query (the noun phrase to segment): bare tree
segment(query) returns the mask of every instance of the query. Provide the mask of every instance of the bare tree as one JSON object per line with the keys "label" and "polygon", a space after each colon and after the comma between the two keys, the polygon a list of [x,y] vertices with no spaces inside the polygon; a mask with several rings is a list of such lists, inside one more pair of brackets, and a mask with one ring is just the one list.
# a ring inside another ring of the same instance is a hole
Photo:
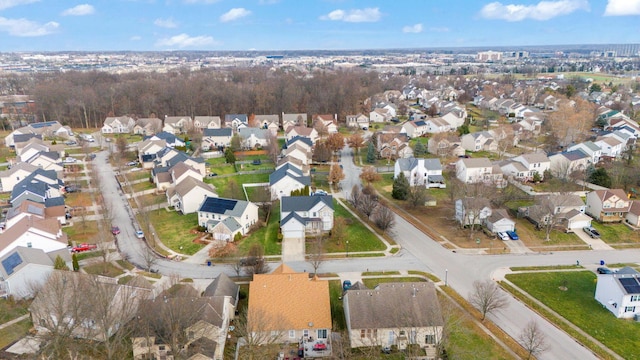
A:
{"label": "bare tree", "polygon": [[325,243],[324,236],[321,234],[316,235],[312,241],[310,252],[307,256],[308,261],[314,269],[314,274],[317,274],[318,269],[325,260]]}
{"label": "bare tree", "polygon": [[539,327],[537,322],[534,320],[530,320],[525,326],[518,338],[520,343],[528,353],[527,360],[537,356],[548,350],[549,347],[546,341],[546,337]]}
{"label": "bare tree", "polygon": [[252,276],[255,274],[262,274],[268,272],[269,269],[264,258],[264,249],[262,245],[258,243],[251,245],[246,258],[244,265],[244,270],[246,274]]}
{"label": "bare tree", "polygon": [[249,360],[255,360],[268,359],[264,352],[264,346],[267,345],[279,343],[285,333],[285,330],[276,330],[287,325],[281,324],[282,320],[273,318],[258,308],[250,308],[242,312],[235,319],[236,334],[244,338],[246,355]]}
{"label": "bare tree", "polygon": [[[550,241],[550,232],[563,221],[565,213],[561,211],[564,207],[572,205],[572,201],[577,198],[570,193],[561,192],[553,195],[544,195],[535,197],[537,203],[528,208],[528,217],[535,221],[537,228],[545,231],[545,241]],[[581,202],[583,200],[577,199]]]}
{"label": "bare tree", "polygon": [[267,140],[267,146],[266,146],[269,158],[275,164],[277,164],[280,153],[279,145],[277,137],[271,133],[269,133],[269,136]]}
{"label": "bare tree", "polygon": [[360,133],[355,133],[348,138],[348,144],[352,149],[353,147],[356,157],[359,153],[359,150],[364,147],[364,139]]}
{"label": "bare tree", "polygon": [[468,298],[469,302],[479,310],[481,314],[481,320],[485,319],[486,315],[495,311],[505,308],[508,304],[507,298],[497,284],[490,280],[481,281],[477,280],[473,284],[473,289]]}
{"label": "bare tree", "polygon": [[407,203],[413,208],[417,208],[421,206],[424,206],[429,196],[427,193],[426,188],[423,186],[418,185],[418,186],[409,187],[409,191],[407,199]]}
{"label": "bare tree", "polygon": [[158,261],[158,257],[148,246],[144,246],[142,249],[141,254],[143,262],[143,265],[148,273],[152,271],[153,264],[154,266]]}
{"label": "bare tree", "polygon": [[362,194],[360,197],[360,207],[357,209],[367,216],[367,219],[370,220],[371,216],[376,210],[379,204],[379,200],[377,196],[372,194]]}
{"label": "bare tree", "polygon": [[365,166],[360,174],[360,178],[369,184],[376,182],[381,180],[381,175],[377,172],[375,167],[371,166]]}
{"label": "bare tree", "polygon": [[385,233],[389,230],[393,228],[395,224],[395,213],[385,205],[380,204],[376,209],[373,220],[377,227]]}

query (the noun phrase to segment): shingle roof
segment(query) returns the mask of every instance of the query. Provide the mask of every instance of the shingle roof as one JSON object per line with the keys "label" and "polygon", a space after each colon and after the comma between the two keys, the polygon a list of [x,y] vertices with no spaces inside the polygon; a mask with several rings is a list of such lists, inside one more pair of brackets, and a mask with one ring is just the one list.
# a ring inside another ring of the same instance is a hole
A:
{"label": "shingle roof", "polygon": [[275,171],[269,175],[269,181],[270,185],[274,185],[282,179],[286,177],[290,177],[298,182],[303,185],[311,185],[310,176],[304,176],[301,170],[297,167],[293,165],[286,164]]}
{"label": "shingle roof", "polygon": [[330,195],[325,195],[317,196],[283,196],[281,200],[281,211],[286,212],[307,211],[314,207],[317,204],[321,202],[328,206],[329,208],[333,209],[333,197]]}
{"label": "shingle roof", "polygon": [[347,313],[349,318],[351,329],[409,328],[410,327],[416,328],[432,326],[442,326],[444,323],[433,283],[429,282],[416,282],[414,283],[389,283],[381,284],[372,290],[347,290],[344,296],[344,302],[348,309]]}
{"label": "shingle roof", "polygon": [[237,299],[238,294],[239,286],[233,281],[225,274],[221,273],[212,283],[208,285],[203,294],[203,296],[230,296],[232,299],[232,304],[235,304]]}
{"label": "shingle roof", "polygon": [[53,266],[53,262],[49,256],[44,251],[40,249],[18,246],[1,258],[0,259],[0,274],[5,280],[14,273],[27,265],[31,263],[49,266]]}
{"label": "shingle roof", "polygon": [[289,140],[285,142],[286,147],[289,147],[293,145],[298,142],[301,142],[307,145],[308,145],[309,148],[313,147],[313,143],[311,139],[307,137],[296,135]]}
{"label": "shingle roof", "polygon": [[200,212],[205,212],[217,214],[222,214],[236,217],[242,215],[242,214],[250,203],[246,201],[232,199],[211,197],[207,197],[200,206],[198,210]]}
{"label": "shingle roof", "polygon": [[271,133],[268,129],[257,128],[245,127],[247,128],[242,128],[238,130],[238,133],[240,137],[244,139],[248,138],[252,135],[259,139],[267,139]]}
{"label": "shingle roof", "polygon": [[187,177],[175,186],[175,191],[179,196],[183,197],[196,188],[200,188],[209,191],[213,195],[215,195],[214,189],[212,185],[203,182],[190,176]]}
{"label": "shingle roof", "polygon": [[223,128],[213,129],[207,128],[203,130],[203,136],[206,137],[231,137],[232,135],[232,129],[230,128]]}

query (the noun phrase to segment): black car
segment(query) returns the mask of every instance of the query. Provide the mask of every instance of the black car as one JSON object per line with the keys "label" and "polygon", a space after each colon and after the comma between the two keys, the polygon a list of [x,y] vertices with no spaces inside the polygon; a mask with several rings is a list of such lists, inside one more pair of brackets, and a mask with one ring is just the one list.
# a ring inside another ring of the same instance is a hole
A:
{"label": "black car", "polygon": [[260,159],[256,159],[252,161],[252,164],[255,165],[261,165],[261,161]]}
{"label": "black car", "polygon": [[217,176],[217,173],[213,172],[209,174],[208,173],[208,177],[213,177]]}
{"label": "black car", "polygon": [[613,271],[605,267],[598,267],[597,269],[597,273],[600,274],[613,274]]}

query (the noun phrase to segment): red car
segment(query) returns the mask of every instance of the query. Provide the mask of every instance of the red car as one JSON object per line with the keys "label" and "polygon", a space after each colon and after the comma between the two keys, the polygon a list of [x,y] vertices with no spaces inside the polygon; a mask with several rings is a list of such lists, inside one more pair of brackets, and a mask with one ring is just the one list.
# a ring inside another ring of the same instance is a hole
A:
{"label": "red car", "polygon": [[113,235],[118,235],[120,232],[120,230],[118,226],[112,226],[111,231]]}
{"label": "red car", "polygon": [[90,244],[85,243],[72,247],[71,252],[75,253],[93,250],[94,250],[98,247],[94,244]]}

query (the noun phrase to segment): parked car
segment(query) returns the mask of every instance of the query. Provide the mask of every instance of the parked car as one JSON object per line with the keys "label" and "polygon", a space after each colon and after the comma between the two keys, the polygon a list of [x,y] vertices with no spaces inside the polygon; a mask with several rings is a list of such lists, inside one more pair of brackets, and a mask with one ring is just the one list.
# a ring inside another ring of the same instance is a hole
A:
{"label": "parked car", "polygon": [[343,291],[345,291],[349,289],[352,285],[351,281],[349,280],[345,280],[343,283]]}
{"label": "parked car", "polygon": [[105,138],[106,143],[107,142],[111,142],[112,141],[111,138]]}
{"label": "parked car", "polygon": [[82,244],[72,247],[71,252],[75,253],[93,250],[94,250],[98,247],[94,244],[92,244],[82,243]]}
{"label": "parked car", "polygon": [[611,270],[605,267],[598,267],[597,269],[597,273],[600,274],[612,274],[615,273]]}
{"label": "parked car", "polygon": [[80,188],[73,184],[70,184],[65,186],[65,192],[67,193],[71,193],[80,192]]}
{"label": "parked car", "polygon": [[138,162],[136,161],[131,161],[126,164],[129,166],[137,166],[138,164]]}
{"label": "parked car", "polygon": [[513,240],[519,240],[519,237],[515,231],[508,231],[506,232],[510,239]]}
{"label": "parked car", "polygon": [[137,230],[136,233],[136,237],[141,239],[144,238],[144,232],[141,230]]}
{"label": "parked car", "polygon": [[600,236],[600,234],[595,228],[591,227],[584,227],[583,230],[586,233],[592,238],[599,238]]}
{"label": "parked car", "polygon": [[252,161],[252,164],[255,165],[261,165],[261,161],[260,159],[256,159]]}
{"label": "parked car", "polygon": [[63,159],[63,163],[75,163],[77,160],[75,158],[71,157],[66,157]]}
{"label": "parked car", "polygon": [[213,172],[209,174],[208,173],[208,177],[214,177],[218,175],[217,173]]}
{"label": "parked car", "polygon": [[120,230],[118,226],[112,226],[111,231],[113,235],[118,235],[120,232]]}
{"label": "parked car", "polygon": [[96,154],[90,154],[89,157],[90,160],[92,160],[96,158]]}
{"label": "parked car", "polygon": [[510,239],[509,235],[505,232],[498,232],[497,234],[500,239],[504,241],[506,241]]}
{"label": "parked car", "polygon": [[72,140],[68,140],[70,141],[66,141],[65,144],[65,145],[72,146],[78,145],[77,144],[77,142]]}

